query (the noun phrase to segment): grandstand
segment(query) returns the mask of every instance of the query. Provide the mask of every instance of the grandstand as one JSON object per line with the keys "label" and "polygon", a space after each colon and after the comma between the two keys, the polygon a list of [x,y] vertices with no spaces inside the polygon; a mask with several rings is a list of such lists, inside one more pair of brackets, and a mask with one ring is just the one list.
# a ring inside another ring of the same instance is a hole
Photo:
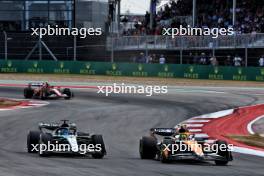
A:
{"label": "grandstand", "polygon": [[[125,53],[131,52],[128,57],[139,57],[132,54],[133,53],[139,54],[141,52],[148,56],[152,54],[158,55],[163,54],[167,57],[167,63],[195,63],[195,57],[200,57],[202,53],[205,53],[208,59],[213,56],[217,57],[219,64],[224,65],[229,55],[232,61],[235,55],[239,55],[244,62],[240,65],[249,66],[258,66],[258,60],[263,55],[264,39],[264,1],[252,0],[213,0],[209,2],[205,0],[172,0],[162,5],[153,16],[153,24],[150,23],[149,14],[145,14],[145,19],[134,23],[138,24],[131,29],[124,28],[124,30],[121,29],[122,36],[116,37],[113,39],[108,39],[108,41],[113,47],[116,52],[115,59],[120,60],[126,58]],[[194,27],[209,28],[225,28],[232,27],[235,31],[235,35],[231,36],[221,36],[213,40],[211,36],[178,36],[173,39],[169,36],[162,36],[163,28],[178,28],[180,25],[185,26],[189,25]],[[127,26],[124,22],[121,26]]]}
{"label": "grandstand", "polygon": [[[104,34],[99,37],[89,37],[84,39],[69,37],[45,37],[42,39],[53,53],[58,60],[72,60],[130,62],[137,62],[143,53],[146,62],[149,58],[153,58],[151,63],[158,63],[158,59],[160,55],[164,55],[166,59],[166,63],[183,64],[199,64],[198,58],[207,57],[207,64],[211,64],[210,59],[215,57],[220,65],[234,65],[233,60],[237,54],[242,60],[240,65],[247,66],[258,66],[258,60],[263,55],[264,41],[264,0],[212,0],[209,2],[205,0],[169,0],[165,1],[151,0],[150,10],[144,15],[130,13],[128,14],[120,14],[120,0],[109,0],[107,5],[106,1],[88,0],[78,0],[74,1],[70,0],[64,1],[69,3],[65,7],[61,1],[49,0],[50,4],[54,3],[58,3],[56,13],[61,14],[56,16],[62,21],[52,20],[53,9],[49,13],[50,7],[47,11],[48,16],[44,18],[42,13],[38,13],[39,9],[44,9],[48,6],[40,1],[31,0],[32,4],[27,6],[32,9],[27,11],[18,4],[16,6],[9,4],[17,2],[11,0],[0,2],[5,5],[0,7],[0,12],[5,15],[0,19],[0,58],[17,59],[25,59],[39,39],[31,36],[27,30],[30,24],[35,20],[35,25],[39,23],[47,24],[54,23],[59,25],[62,24],[72,27],[76,25],[78,27],[92,27],[94,26],[103,28]],[[216,40],[209,36],[177,36],[174,38],[162,35],[163,28],[178,28],[180,25],[185,26],[189,25],[195,27],[223,28],[234,27],[235,34],[231,36],[219,36]],[[38,59],[49,60],[53,58],[49,54],[44,48],[40,55],[40,51],[36,50],[29,59]],[[21,20],[17,15],[23,14],[28,15],[28,19]],[[64,19],[62,17],[66,11],[71,15]],[[87,15],[79,15],[86,13],[87,8]]]}
{"label": "grandstand", "polygon": [[[234,1],[228,0],[213,0],[209,3],[205,0],[195,0],[195,5],[192,0],[179,0],[175,1],[173,0],[160,8],[159,10],[154,16],[154,25],[152,26],[148,23],[151,21],[147,19],[147,13],[145,20],[137,22],[142,25],[137,27],[137,30],[142,32],[135,32],[134,34],[142,34],[143,31],[145,31],[147,35],[160,35],[163,27],[178,27],[181,25],[185,26],[190,25],[197,27],[207,27],[211,28],[216,27],[226,27],[226,28],[230,26],[234,27],[238,34],[245,33],[264,33],[264,1],[252,0],[237,0],[234,7]],[[193,4],[195,7],[194,9]]]}

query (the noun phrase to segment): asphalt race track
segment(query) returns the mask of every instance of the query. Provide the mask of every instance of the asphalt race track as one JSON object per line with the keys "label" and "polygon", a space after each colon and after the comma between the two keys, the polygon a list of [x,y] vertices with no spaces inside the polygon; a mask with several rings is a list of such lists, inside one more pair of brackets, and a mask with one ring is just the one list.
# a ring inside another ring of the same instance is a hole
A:
{"label": "asphalt race track", "polygon": [[[151,127],[173,127],[178,123],[191,117],[220,110],[256,103],[264,99],[264,94],[255,93],[251,91],[240,92],[236,90],[228,89],[223,93],[200,91],[183,91],[171,90],[168,95],[163,95],[148,97],[137,95],[117,95],[109,97],[97,94],[92,91],[75,91],[75,98],[69,101],[61,100],[52,100],[48,106],[37,108],[9,111],[4,111],[0,112],[0,176],[79,176],[83,175],[88,176],[133,176],[137,175],[152,176],[158,175],[175,176],[203,175],[204,176],[263,176],[264,170],[263,164],[264,158],[234,153],[234,161],[227,166],[215,166],[214,163],[201,163],[193,162],[183,163],[177,162],[169,164],[162,164],[161,162],[152,160],[140,160],[138,150],[138,141],[142,135],[146,135]],[[41,158],[36,154],[28,154],[26,151],[26,135],[30,129],[37,129],[38,122],[56,122],[62,119],[68,119],[76,123],[78,128],[82,131],[92,132],[103,134],[107,149],[108,154],[104,159],[98,160],[90,158],[80,157],[55,156],[47,158]],[[22,88],[0,88],[0,97],[18,98],[22,98]]]}

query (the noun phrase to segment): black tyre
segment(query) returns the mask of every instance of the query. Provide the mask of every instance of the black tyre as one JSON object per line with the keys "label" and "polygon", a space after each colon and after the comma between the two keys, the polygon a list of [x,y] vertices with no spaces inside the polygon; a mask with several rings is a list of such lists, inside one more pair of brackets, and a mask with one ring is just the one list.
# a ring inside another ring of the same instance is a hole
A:
{"label": "black tyre", "polygon": [[36,150],[39,148],[35,147],[39,144],[40,132],[38,131],[30,131],[28,135],[27,136],[27,149],[28,153],[35,153],[39,152]]}
{"label": "black tyre", "polygon": [[140,138],[139,151],[141,159],[154,159],[157,153],[157,140],[153,137],[148,137],[145,136],[144,138],[143,136],[141,140]]}
{"label": "black tyre", "polygon": [[62,93],[67,95],[68,96],[64,98],[66,99],[71,99],[73,96],[73,94],[69,88],[66,88],[62,91],[64,92]]}
{"label": "black tyre", "polygon": [[31,99],[33,97],[34,91],[33,89],[29,88],[25,88],[24,91],[24,97],[27,99]]}
{"label": "black tyre", "polygon": [[92,154],[92,157],[96,159],[102,159],[106,153],[105,145],[103,139],[102,135],[93,135],[92,138],[93,143],[96,149],[96,145],[100,145],[101,150],[100,151],[96,151],[96,152]]}
{"label": "black tyre", "polygon": [[51,144],[52,140],[52,135],[48,133],[41,133],[40,135],[39,146],[40,144],[39,148],[40,146],[39,152],[39,156],[44,157],[50,156],[51,152],[50,154],[51,151],[43,151],[45,150],[44,146],[48,147],[48,143],[49,143]]}
{"label": "black tyre", "polygon": [[217,154],[223,157],[225,159],[221,160],[215,160],[215,164],[218,165],[227,165],[230,160],[232,160],[232,156],[230,151],[228,150],[228,146],[227,142],[223,141],[219,141],[221,140],[217,141],[216,142],[218,149]]}

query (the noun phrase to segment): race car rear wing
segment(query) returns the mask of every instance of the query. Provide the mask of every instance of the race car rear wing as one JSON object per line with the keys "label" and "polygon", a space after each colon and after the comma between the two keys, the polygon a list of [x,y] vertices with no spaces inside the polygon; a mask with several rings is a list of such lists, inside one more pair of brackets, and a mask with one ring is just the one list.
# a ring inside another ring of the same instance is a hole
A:
{"label": "race car rear wing", "polygon": [[39,123],[39,128],[40,130],[45,129],[50,130],[52,131],[57,129],[61,127],[67,127],[74,129],[76,129],[76,125],[77,124],[73,123],[66,124],[68,126],[65,126],[65,123],[64,124],[54,123]]}
{"label": "race car rear wing", "polygon": [[32,82],[28,84],[28,86],[37,87],[43,86],[44,83],[42,82]]}
{"label": "race car rear wing", "polygon": [[176,129],[172,128],[154,128],[150,129],[150,132],[157,135],[164,136],[171,136],[175,134],[176,133]]}
{"label": "race car rear wing", "polygon": [[60,127],[61,125],[60,124],[52,123],[39,123],[39,128],[40,130],[45,129],[53,131],[54,130]]}

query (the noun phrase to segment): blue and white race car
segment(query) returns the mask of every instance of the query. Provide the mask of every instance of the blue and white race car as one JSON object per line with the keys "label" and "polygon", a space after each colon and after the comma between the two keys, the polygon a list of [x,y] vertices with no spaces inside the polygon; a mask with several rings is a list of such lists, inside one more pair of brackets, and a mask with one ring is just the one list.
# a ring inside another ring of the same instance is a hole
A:
{"label": "blue and white race car", "polygon": [[81,132],[77,132],[76,124],[72,123],[68,123],[68,120],[63,120],[63,124],[53,123],[39,123],[39,130],[35,131],[29,131],[27,138],[27,147],[28,153],[39,153],[39,156],[50,156],[54,154],[71,154],[86,155],[90,155],[94,158],[101,159],[106,155],[106,151],[105,146],[102,135],[94,135],[96,134],[91,135],[87,133]]}

